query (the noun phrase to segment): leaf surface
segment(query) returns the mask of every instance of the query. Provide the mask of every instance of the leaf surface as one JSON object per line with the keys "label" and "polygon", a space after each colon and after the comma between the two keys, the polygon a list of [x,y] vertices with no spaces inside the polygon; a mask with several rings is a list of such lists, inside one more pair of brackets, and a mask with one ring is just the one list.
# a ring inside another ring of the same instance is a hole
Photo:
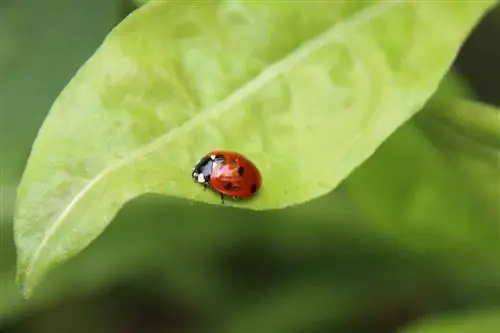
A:
{"label": "leaf surface", "polygon": [[124,203],[144,193],[159,193],[219,205],[217,196],[202,192],[190,179],[191,166],[207,150],[223,148],[238,151],[253,160],[261,170],[265,184],[254,201],[228,204],[254,209],[276,209],[302,203],[328,193],[368,157],[399,126],[417,112],[437,87],[469,32],[495,1],[453,3],[447,2],[381,1],[360,2],[283,3],[213,1],[202,4],[187,2],[150,2],[138,9],[112,31],[101,47],[76,75],[55,102],[36,140],[18,192],[15,233],[18,256],[18,278],[27,296],[48,270],[79,252],[101,233]]}

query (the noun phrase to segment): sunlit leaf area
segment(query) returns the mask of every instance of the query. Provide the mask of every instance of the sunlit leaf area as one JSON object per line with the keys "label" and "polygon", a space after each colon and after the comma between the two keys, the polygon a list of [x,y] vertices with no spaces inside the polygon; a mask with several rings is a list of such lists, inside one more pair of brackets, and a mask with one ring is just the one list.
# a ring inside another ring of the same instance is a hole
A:
{"label": "sunlit leaf area", "polygon": [[494,333],[500,331],[500,47],[500,6],[498,1],[443,1],[383,0],[355,1],[145,0],[19,0],[0,2],[0,333]]}

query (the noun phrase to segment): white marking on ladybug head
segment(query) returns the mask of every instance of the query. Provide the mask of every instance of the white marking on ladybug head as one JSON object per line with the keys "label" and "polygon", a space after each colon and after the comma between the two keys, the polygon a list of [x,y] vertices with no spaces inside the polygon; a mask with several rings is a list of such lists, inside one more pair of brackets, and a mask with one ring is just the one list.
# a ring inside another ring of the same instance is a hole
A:
{"label": "white marking on ladybug head", "polygon": [[205,177],[203,173],[199,173],[197,176],[197,181],[200,183],[205,183]]}
{"label": "white marking on ladybug head", "polygon": [[216,155],[212,154],[211,156],[210,154],[210,158],[213,160],[215,160]]}

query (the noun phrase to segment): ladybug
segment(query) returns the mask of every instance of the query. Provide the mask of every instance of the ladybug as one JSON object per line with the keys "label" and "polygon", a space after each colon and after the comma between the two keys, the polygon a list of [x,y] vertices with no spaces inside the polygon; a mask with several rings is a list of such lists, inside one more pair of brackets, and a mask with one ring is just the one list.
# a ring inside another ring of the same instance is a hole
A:
{"label": "ladybug", "polygon": [[238,153],[230,151],[211,151],[200,159],[194,166],[192,170],[192,179],[196,182],[203,185],[203,189],[210,187],[220,194],[221,202],[223,205],[225,195],[230,195],[235,199],[239,199],[251,197],[255,195],[261,186],[261,176],[259,170],[249,159]]}

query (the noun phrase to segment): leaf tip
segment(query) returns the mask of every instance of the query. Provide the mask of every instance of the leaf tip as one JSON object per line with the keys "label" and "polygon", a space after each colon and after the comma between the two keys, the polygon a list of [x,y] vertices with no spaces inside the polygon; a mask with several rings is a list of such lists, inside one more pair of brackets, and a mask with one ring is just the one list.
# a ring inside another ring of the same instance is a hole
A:
{"label": "leaf tip", "polygon": [[30,299],[36,286],[36,283],[33,283],[29,273],[28,273],[26,268],[24,268],[18,264],[17,271],[15,279],[16,284],[19,286],[22,297],[27,300]]}

